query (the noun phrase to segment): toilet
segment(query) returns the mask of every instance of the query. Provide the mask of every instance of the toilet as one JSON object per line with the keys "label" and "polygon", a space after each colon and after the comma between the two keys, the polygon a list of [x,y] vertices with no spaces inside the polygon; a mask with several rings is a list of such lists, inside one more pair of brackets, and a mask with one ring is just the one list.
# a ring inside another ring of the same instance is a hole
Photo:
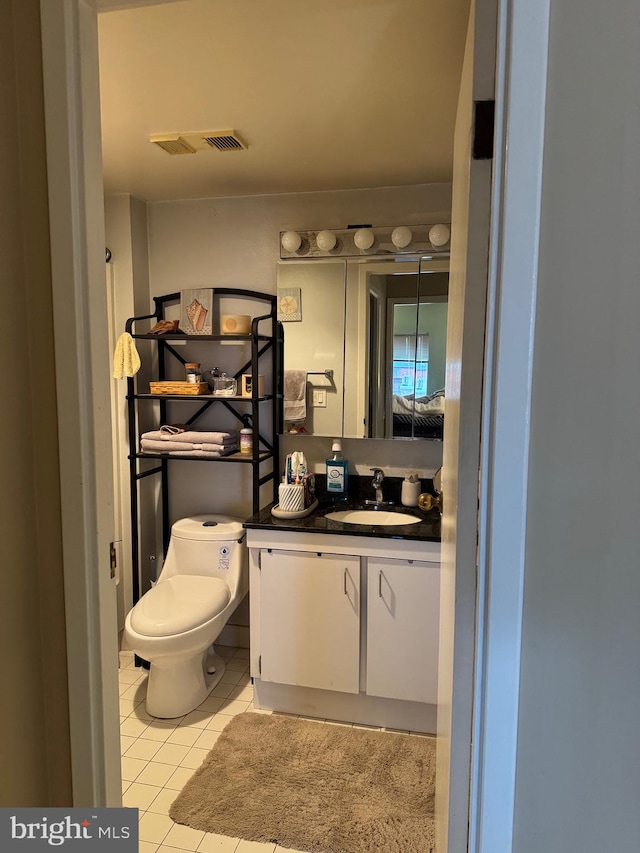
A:
{"label": "toilet", "polygon": [[173,524],[166,558],[156,584],[140,598],[126,617],[124,633],[126,644],[141,658],[150,663],[146,707],[151,716],[165,718],[182,716],[199,706],[224,674],[225,666],[221,656],[207,652],[248,590],[248,559],[242,520],[228,516],[208,514],[180,519]]}

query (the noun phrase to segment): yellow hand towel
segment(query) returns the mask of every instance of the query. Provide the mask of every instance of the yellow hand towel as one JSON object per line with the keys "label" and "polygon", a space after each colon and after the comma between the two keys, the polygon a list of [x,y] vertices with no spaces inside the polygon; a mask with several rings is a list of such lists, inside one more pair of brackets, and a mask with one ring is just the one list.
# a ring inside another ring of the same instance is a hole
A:
{"label": "yellow hand towel", "polygon": [[141,362],[135,344],[131,335],[125,332],[118,339],[114,353],[113,372],[113,378],[118,379],[134,376],[140,368]]}

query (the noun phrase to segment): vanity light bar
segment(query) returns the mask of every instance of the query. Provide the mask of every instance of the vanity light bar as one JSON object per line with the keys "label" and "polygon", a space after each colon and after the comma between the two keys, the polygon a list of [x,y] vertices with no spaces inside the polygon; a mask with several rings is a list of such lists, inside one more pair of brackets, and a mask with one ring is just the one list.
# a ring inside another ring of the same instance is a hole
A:
{"label": "vanity light bar", "polygon": [[450,244],[450,223],[434,223],[425,225],[374,227],[364,225],[345,229],[333,229],[289,231],[280,232],[280,256],[281,260],[298,259],[380,257],[388,257],[392,255],[407,255],[426,254],[439,257],[448,257]]}

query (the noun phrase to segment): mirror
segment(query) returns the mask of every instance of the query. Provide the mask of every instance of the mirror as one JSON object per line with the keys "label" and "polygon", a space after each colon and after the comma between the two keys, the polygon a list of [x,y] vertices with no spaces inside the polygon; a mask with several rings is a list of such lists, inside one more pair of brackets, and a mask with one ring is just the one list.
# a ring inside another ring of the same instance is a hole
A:
{"label": "mirror", "polygon": [[[318,436],[341,437],[343,428],[343,386],[345,311],[345,260],[310,262],[282,262],[278,264],[277,277],[278,299],[278,317],[282,321],[284,333],[284,371],[307,371],[305,432]],[[299,428],[299,423],[288,420],[285,393],[284,431],[294,431]],[[332,371],[331,379],[325,372]],[[295,304],[297,310],[291,311]]]}
{"label": "mirror", "polygon": [[[329,437],[442,439],[443,421],[448,279],[448,261],[403,256],[380,260],[366,259],[287,262],[278,263],[278,293],[284,332],[284,369],[307,371],[307,416],[303,426],[309,434]],[[295,304],[298,310],[295,320],[288,320],[285,312]],[[297,429],[297,425],[288,423],[285,415],[285,430]],[[333,371],[331,379],[325,371]]]}

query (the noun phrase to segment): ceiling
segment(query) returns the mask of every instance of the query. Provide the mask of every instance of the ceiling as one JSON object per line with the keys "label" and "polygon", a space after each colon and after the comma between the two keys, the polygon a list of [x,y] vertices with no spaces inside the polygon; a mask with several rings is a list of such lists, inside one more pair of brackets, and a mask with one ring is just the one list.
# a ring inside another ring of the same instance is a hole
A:
{"label": "ceiling", "polygon": [[[105,192],[126,192],[151,201],[397,186],[451,181],[453,133],[469,6],[468,0],[323,0],[322,4],[293,0],[183,0],[99,14],[100,75]],[[149,142],[149,135],[234,129],[248,142],[248,150],[220,152],[212,149],[172,156]],[[127,0],[101,0],[104,9]]]}

